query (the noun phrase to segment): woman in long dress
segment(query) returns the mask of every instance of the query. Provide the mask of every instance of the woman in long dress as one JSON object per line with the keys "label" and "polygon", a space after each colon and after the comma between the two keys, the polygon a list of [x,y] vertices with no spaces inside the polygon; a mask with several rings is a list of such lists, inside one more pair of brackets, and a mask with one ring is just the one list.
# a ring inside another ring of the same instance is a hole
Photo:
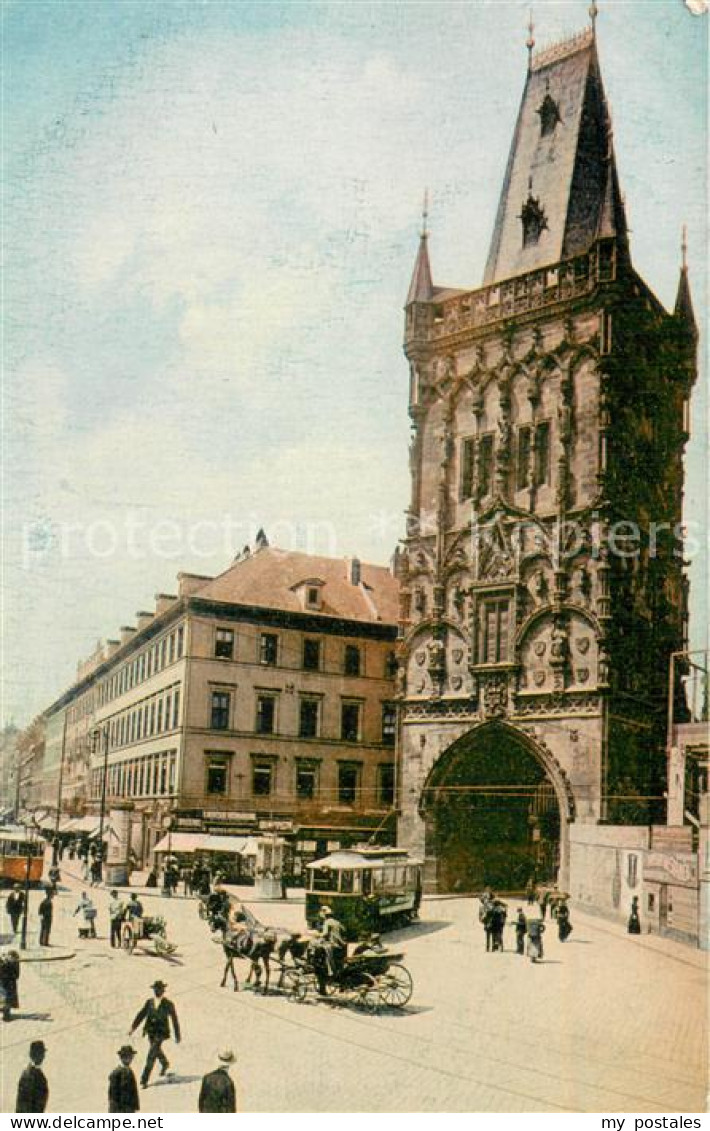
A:
{"label": "woman in long dress", "polygon": [[527,924],[528,935],[527,950],[528,955],[533,963],[537,962],[543,958],[544,953],[543,948],[542,935],[545,930],[545,926],[541,919],[528,919]]}
{"label": "woman in long dress", "polygon": [[558,905],[557,912],[558,936],[560,941],[563,942],[567,939],[573,928],[570,922],[570,913],[566,902],[562,902]]}

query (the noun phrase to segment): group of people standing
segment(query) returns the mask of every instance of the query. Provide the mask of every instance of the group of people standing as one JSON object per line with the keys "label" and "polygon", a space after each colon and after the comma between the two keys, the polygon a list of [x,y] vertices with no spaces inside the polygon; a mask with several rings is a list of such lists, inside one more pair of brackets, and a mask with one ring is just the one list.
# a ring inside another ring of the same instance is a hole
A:
{"label": "group of people standing", "polygon": [[[559,940],[564,943],[572,931],[569,908],[565,899],[550,901],[547,892],[539,904],[540,910],[539,916],[526,915],[522,907],[518,907],[515,919],[511,924],[516,934],[516,954],[525,955],[527,942],[527,954],[533,963],[539,962],[544,956],[543,941],[542,937],[545,931],[545,919],[548,901],[552,903],[552,914],[557,920]],[[495,896],[491,890],[487,889],[480,898],[479,919],[484,928],[487,951],[504,951],[504,933],[508,912],[506,903]],[[528,904],[536,902],[528,898]]]}

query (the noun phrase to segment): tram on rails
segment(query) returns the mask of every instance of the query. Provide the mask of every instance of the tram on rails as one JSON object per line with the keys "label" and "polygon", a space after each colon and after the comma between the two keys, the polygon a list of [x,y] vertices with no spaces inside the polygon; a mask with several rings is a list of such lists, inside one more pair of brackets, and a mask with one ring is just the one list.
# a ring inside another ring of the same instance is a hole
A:
{"label": "tram on rails", "polygon": [[391,930],[417,917],[422,895],[422,863],[409,857],[405,849],[366,846],[340,850],[307,865],[306,917],[309,927],[317,926],[321,907],[325,905],[331,908],[335,917],[342,923],[347,938],[353,940],[361,938],[369,933]]}
{"label": "tram on rails", "polygon": [[38,884],[42,878],[44,860],[45,840],[40,837],[29,838],[23,828],[0,827],[0,882],[4,886],[20,883]]}

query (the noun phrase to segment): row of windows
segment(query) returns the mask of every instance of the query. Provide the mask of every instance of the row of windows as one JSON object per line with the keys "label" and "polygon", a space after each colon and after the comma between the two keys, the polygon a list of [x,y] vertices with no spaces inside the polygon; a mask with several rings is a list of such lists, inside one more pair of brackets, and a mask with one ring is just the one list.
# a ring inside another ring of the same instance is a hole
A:
{"label": "row of windows", "polygon": [[[317,760],[297,759],[293,771],[293,777],[289,785],[296,798],[305,801],[315,801],[321,796],[320,764]],[[363,797],[362,777],[363,767],[361,762],[339,762],[337,769],[337,781],[336,794],[338,804],[355,805],[369,799]],[[252,755],[251,776],[251,793],[256,798],[273,797],[277,794],[277,756]],[[207,754],[205,768],[205,790],[208,795],[226,796],[229,792],[230,756],[221,754]],[[381,763],[376,768],[376,782],[373,794],[377,804],[391,806],[394,800],[394,767],[392,763]]]}
{"label": "row of windows", "polygon": [[[299,699],[298,738],[321,738],[323,696],[301,695]],[[278,693],[260,692],[256,694],[255,705],[254,732],[261,735],[277,734]],[[341,741],[354,742],[362,741],[362,726],[363,704],[357,701],[343,700],[340,705],[340,725],[338,737]],[[217,690],[212,692],[211,705],[210,730],[229,730],[231,720],[234,697],[231,691]],[[394,745],[396,726],[396,708],[392,703],[382,704],[380,742],[389,745]]]}
{"label": "row of windows", "polygon": [[[478,446],[478,483],[480,496],[485,496],[492,493],[495,453],[494,433],[484,433],[477,439],[473,436],[461,440],[460,461],[460,500],[465,501],[473,496],[474,488],[476,443]],[[532,468],[533,486],[539,487],[550,483],[551,474],[550,421],[542,421],[534,426],[534,463]],[[533,425],[521,425],[516,431],[513,473],[516,491],[528,487],[531,468],[531,456],[533,441]]]}
{"label": "row of windows", "polygon": [[[300,650],[293,649],[288,655],[288,647],[276,633],[262,632],[258,640],[258,662],[265,666],[299,667],[307,671],[321,671],[324,667],[324,661],[322,641],[314,637],[306,637],[302,640]],[[364,674],[364,664],[363,651],[359,645],[345,643],[337,672],[353,678]],[[217,628],[215,632],[214,653],[216,658],[233,660],[235,656],[235,631],[227,628]],[[393,652],[385,658],[384,678],[392,678],[396,671],[396,660]]]}
{"label": "row of windows", "polygon": [[176,684],[143,700],[135,706],[117,714],[108,722],[109,749],[117,749],[156,735],[177,729],[180,724],[180,686]]}
{"label": "row of windows", "polygon": [[[170,750],[137,758],[127,759],[108,767],[106,788],[107,796],[130,798],[170,796],[175,794],[177,750]],[[103,769],[99,768],[92,771],[92,798],[100,798],[102,790]]]}
{"label": "row of windows", "polygon": [[184,652],[184,627],[182,625],[144,649],[130,661],[124,664],[113,676],[102,683],[99,689],[99,702],[102,706],[148,679],[182,657]]}

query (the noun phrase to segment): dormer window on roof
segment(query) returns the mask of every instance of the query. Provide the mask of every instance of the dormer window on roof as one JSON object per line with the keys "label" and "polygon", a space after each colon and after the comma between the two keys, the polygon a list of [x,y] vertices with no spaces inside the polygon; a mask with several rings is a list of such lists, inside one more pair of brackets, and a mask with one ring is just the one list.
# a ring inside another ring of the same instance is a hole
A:
{"label": "dormer window on roof", "polygon": [[548,92],[537,112],[540,118],[541,134],[544,137],[554,133],[557,123],[562,121],[558,105]]}
{"label": "dormer window on roof", "polygon": [[325,580],[314,577],[305,579],[292,586],[292,590],[298,595],[303,607],[309,610],[318,610],[322,608],[322,591],[325,585]]}
{"label": "dormer window on roof", "polygon": [[527,201],[523,205],[520,217],[523,229],[523,247],[528,247],[537,244],[543,231],[548,229],[548,223],[543,209],[538,198],[533,197],[530,191]]}

